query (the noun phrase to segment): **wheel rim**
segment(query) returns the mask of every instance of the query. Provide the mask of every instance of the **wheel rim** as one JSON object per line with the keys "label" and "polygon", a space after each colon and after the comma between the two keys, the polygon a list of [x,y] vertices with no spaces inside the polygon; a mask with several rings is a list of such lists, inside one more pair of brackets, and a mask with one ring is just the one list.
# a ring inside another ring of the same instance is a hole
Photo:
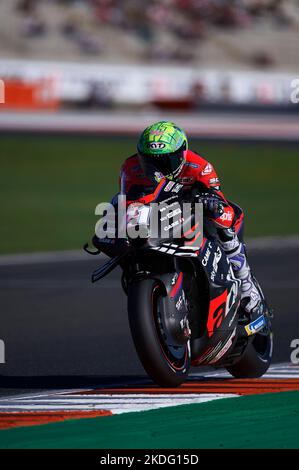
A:
{"label": "wheel rim", "polygon": [[186,368],[189,361],[190,351],[190,341],[187,342],[185,346],[179,345],[176,346],[167,344],[167,335],[163,328],[163,322],[162,320],[161,305],[159,309],[159,299],[161,298],[161,294],[159,286],[155,284],[152,294],[152,299],[153,313],[156,329],[158,335],[162,353],[169,366],[176,372],[184,372]]}
{"label": "wheel rim", "polygon": [[[262,361],[267,362],[271,359],[273,350],[273,334],[271,330],[271,325],[269,324],[270,331],[268,334],[258,333],[256,334],[252,344],[254,348]],[[262,298],[264,303],[266,303],[265,297],[260,285],[254,275],[253,277],[254,283],[258,290]]]}
{"label": "wheel rim", "polygon": [[255,350],[259,356],[263,361],[267,361],[272,358],[273,342],[273,334],[272,332],[266,336],[257,334],[254,339],[252,344]]}

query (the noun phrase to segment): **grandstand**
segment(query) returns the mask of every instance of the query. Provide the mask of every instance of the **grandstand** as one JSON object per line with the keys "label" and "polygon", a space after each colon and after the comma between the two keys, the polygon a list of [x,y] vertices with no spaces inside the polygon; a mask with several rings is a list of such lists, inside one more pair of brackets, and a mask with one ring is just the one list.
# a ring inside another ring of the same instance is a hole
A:
{"label": "grandstand", "polygon": [[0,5],[0,78],[5,83],[6,99],[0,110],[58,111],[65,109],[134,109],[148,112],[152,109],[193,111],[214,107],[226,110],[230,107],[256,111],[278,108],[297,113],[299,108],[291,102],[292,83],[298,76],[299,54],[299,0],[49,0],[1,0]]}
{"label": "grandstand", "polygon": [[205,67],[229,68],[245,69],[250,68],[293,71],[299,65],[299,4],[298,0],[98,0],[1,0],[0,5],[0,58],[20,58],[27,59],[137,64],[142,63],[183,64]]}

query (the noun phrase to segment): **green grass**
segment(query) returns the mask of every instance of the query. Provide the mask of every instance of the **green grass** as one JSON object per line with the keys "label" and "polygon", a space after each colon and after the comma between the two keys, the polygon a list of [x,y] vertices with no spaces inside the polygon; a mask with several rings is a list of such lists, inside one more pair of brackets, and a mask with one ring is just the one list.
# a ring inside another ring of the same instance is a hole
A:
{"label": "green grass", "polygon": [[299,392],[284,392],[271,394],[248,396],[237,398],[229,398],[201,404],[178,406],[144,412],[134,413],[90,419],[72,420],[61,423],[54,423],[46,425],[5,430],[0,431],[0,448],[22,449],[29,448],[39,449],[44,448],[98,448],[147,449],[184,448],[203,449],[244,448],[248,449],[257,448],[266,448],[270,449],[281,448],[299,448]]}
{"label": "green grass", "polygon": [[[80,248],[93,232],[97,217],[93,214],[97,203],[110,200],[112,194],[117,191],[119,168],[124,158],[135,151],[135,140],[123,138],[82,137],[0,136],[0,187],[1,207],[0,253],[9,253]],[[295,217],[298,201],[298,152],[294,146],[235,144],[202,144],[198,141],[194,141],[192,147],[211,161],[217,170],[222,182],[222,187],[227,197],[241,204],[246,214],[246,233],[250,236],[299,233],[299,219]]]}

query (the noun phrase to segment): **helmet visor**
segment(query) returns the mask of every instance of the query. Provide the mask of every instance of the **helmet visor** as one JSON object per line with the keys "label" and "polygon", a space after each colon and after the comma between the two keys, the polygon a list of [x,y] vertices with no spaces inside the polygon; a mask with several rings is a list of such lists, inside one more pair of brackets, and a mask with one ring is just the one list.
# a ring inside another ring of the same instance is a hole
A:
{"label": "helmet visor", "polygon": [[180,149],[177,153],[164,154],[160,154],[152,155],[139,153],[139,157],[142,168],[146,176],[150,177],[154,176],[156,172],[160,173],[166,177],[171,175],[176,176],[176,173],[184,161],[184,149]]}

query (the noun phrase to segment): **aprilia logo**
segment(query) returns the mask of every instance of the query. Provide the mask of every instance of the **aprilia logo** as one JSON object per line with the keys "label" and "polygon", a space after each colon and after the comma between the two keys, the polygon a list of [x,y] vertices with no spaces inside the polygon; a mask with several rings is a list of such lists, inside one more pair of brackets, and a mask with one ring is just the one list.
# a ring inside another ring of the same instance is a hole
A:
{"label": "aprilia logo", "polygon": [[220,218],[223,221],[231,221],[232,219],[232,214],[230,213],[223,213]]}
{"label": "aprilia logo", "polygon": [[203,171],[202,170],[201,175],[207,175],[211,173],[212,173],[213,169],[212,165],[209,162],[205,167]]}

